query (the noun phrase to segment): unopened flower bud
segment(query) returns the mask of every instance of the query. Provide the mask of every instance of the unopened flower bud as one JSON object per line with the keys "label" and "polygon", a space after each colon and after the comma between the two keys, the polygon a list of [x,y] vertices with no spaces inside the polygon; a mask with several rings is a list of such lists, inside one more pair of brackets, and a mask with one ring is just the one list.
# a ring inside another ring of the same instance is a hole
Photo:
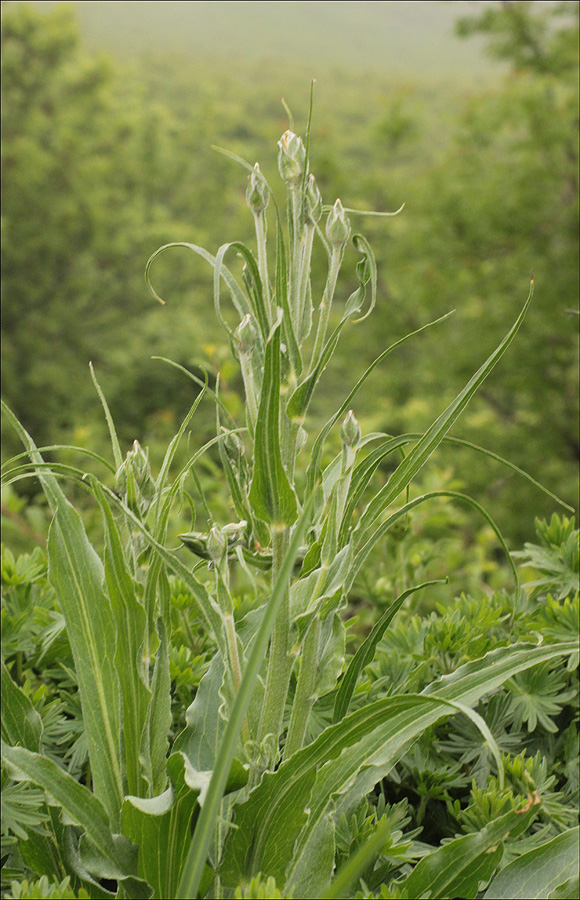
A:
{"label": "unopened flower bud", "polygon": [[315,224],[320,220],[322,213],[322,198],[313,174],[310,174],[307,182],[306,191],[306,213],[311,222]]}
{"label": "unopened flower bud", "polygon": [[245,448],[243,443],[238,434],[230,432],[222,425],[220,429],[223,435],[223,443],[227,454],[230,459],[238,462],[245,454]]}
{"label": "unopened flower bud", "polygon": [[252,322],[252,318],[250,314],[247,314],[242,321],[235,332],[235,336],[240,354],[241,353],[250,353],[256,343],[257,335]]}
{"label": "unopened flower bud", "polygon": [[278,161],[279,170],[283,180],[292,185],[297,184],[300,180],[304,171],[306,156],[306,150],[301,138],[287,129],[278,143],[279,150]]}
{"label": "unopened flower bud", "polygon": [[326,234],[329,241],[334,247],[340,247],[346,243],[350,234],[350,224],[340,200],[338,198],[329,214],[326,226]]}
{"label": "unopened flower bud", "polygon": [[207,549],[211,560],[216,564],[221,561],[225,553],[227,546],[227,540],[221,530],[215,526],[211,528],[207,541]]}
{"label": "unopened flower bud", "polygon": [[222,534],[227,538],[228,546],[235,546],[239,541],[244,532],[247,527],[247,520],[242,520],[239,522],[226,524],[221,530]]}
{"label": "unopened flower bud", "polygon": [[129,506],[135,510],[139,509],[142,513],[148,508],[155,495],[155,482],[152,476],[147,453],[135,439],[132,449],[128,452],[125,460],[116,474],[115,487],[117,493],[124,497]]}
{"label": "unopened flower bud", "polygon": [[352,410],[349,411],[343,423],[340,434],[342,443],[347,447],[356,448],[360,441],[362,432],[361,433],[361,428]]}
{"label": "unopened flower bud", "polygon": [[262,212],[268,205],[270,197],[270,192],[267,184],[260,170],[259,164],[256,163],[253,171],[249,177],[246,195],[247,204],[255,214]]}

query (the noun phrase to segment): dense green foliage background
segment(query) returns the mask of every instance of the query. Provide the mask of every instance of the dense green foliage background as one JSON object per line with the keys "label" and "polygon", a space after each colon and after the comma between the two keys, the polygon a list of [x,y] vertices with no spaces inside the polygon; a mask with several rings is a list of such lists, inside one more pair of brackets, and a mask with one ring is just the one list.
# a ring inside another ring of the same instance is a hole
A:
{"label": "dense green foliage background", "polygon": [[[211,306],[212,273],[177,250],[156,264],[152,276],[168,307],[156,306],[143,283],[144,262],[161,243],[190,239],[214,252],[223,241],[250,239],[253,224],[246,208],[244,171],[210,149],[217,143],[251,160],[273,160],[272,147],[288,123],[279,98],[285,95],[296,117],[296,131],[304,130],[311,73],[303,64],[281,68],[264,62],[258,45],[255,60],[190,59],[166,47],[125,62],[84,48],[71,8],[39,12],[26,3],[3,3],[3,347],[4,395],[39,444],[65,440],[93,446],[104,436],[100,407],[87,370],[92,359],[124,441],[150,444],[152,457],[191,403],[191,381],[150,356],[167,356],[190,368],[202,364],[220,373],[232,413],[238,411],[241,380],[231,364]],[[530,267],[535,275],[536,297],[525,326],[500,369],[467,411],[455,433],[487,446],[528,470],[574,506],[577,497],[578,417],[577,367],[578,205],[578,6],[577,2],[491,4],[458,26],[465,37],[480,31],[499,62],[498,77],[478,89],[424,81],[399,83],[382,75],[318,67],[311,164],[327,204],[339,196],[348,207],[389,210],[407,204],[401,216],[388,220],[362,218],[356,223],[373,244],[379,267],[379,307],[374,318],[347,332],[314,405],[321,417],[388,342],[454,307],[456,316],[406,347],[376,372],[356,412],[364,430],[418,431],[429,424],[507,331],[527,295]],[[534,514],[551,515],[554,503],[492,463],[455,450],[438,454],[442,470],[466,482],[514,541],[531,537]],[[215,426],[209,409],[201,442]],[[13,437],[6,434],[5,453],[17,452]],[[338,294],[346,298],[357,285],[344,283]],[[325,273],[319,260],[320,291]]]}

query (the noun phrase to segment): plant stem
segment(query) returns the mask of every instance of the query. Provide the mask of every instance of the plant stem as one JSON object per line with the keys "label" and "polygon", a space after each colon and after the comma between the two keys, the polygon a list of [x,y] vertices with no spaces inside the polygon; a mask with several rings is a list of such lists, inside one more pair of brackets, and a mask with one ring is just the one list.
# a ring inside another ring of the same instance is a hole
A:
{"label": "plant stem", "polygon": [[340,268],[342,252],[341,248],[333,246],[329,271],[321,303],[319,309],[319,318],[316,338],[311,360],[310,371],[313,371],[322,353],[333,299],[336,287],[336,284]]}
{"label": "plant stem", "polygon": [[[282,728],[283,715],[290,679],[293,661],[289,654],[290,624],[289,583],[287,580],[283,590],[271,639],[264,700],[259,737],[261,741],[269,732],[279,738]],[[272,530],[273,561],[272,570],[272,586],[276,583],[282,562],[289,543],[289,529],[274,526]]]}
{"label": "plant stem", "polygon": [[317,615],[309,626],[305,639],[301,658],[300,669],[287,739],[284,751],[283,758],[287,758],[302,747],[308,721],[314,702],[314,689],[316,680],[318,653],[321,625],[320,620]]}
{"label": "plant stem", "polygon": [[[299,300],[299,322],[297,336],[299,343],[305,339],[310,331],[311,321],[307,323],[308,284],[310,273],[310,267],[315,229],[313,225],[306,224],[305,229],[305,238],[304,249],[301,262]],[[311,319],[311,309],[310,312],[310,321]]]}
{"label": "plant stem", "polygon": [[300,302],[300,286],[302,235],[301,211],[302,193],[297,187],[290,188],[292,224],[292,241],[291,262],[289,270],[289,306],[295,333],[298,337],[299,332],[301,315]]}
{"label": "plant stem", "polygon": [[268,317],[269,325],[273,323],[273,312],[271,306],[270,285],[269,287],[266,245],[267,247],[266,234],[266,223],[264,210],[254,215],[258,255],[258,265]]}

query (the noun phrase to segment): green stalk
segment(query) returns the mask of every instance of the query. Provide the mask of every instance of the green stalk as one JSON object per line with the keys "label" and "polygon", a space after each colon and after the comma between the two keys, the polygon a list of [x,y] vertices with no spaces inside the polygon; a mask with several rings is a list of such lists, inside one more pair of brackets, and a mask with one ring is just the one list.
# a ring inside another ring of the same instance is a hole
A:
{"label": "green stalk", "polygon": [[291,263],[289,271],[289,305],[295,333],[299,337],[299,332],[301,315],[300,302],[300,283],[302,239],[301,214],[302,192],[293,185],[290,189],[292,224],[292,250]]}
{"label": "green stalk", "polygon": [[342,253],[342,248],[333,245],[331,259],[328,276],[319,310],[320,313],[316,337],[310,365],[310,373],[314,370],[322,353],[333,299],[341,263]]}
{"label": "green stalk", "polygon": [[307,312],[306,308],[307,304],[308,286],[315,228],[313,225],[306,223],[305,230],[304,248],[302,256],[300,275],[299,300],[299,319],[297,337],[299,342],[305,339],[308,333],[306,325]]}
{"label": "green stalk", "polygon": [[[226,640],[228,645],[229,659],[234,690],[234,695],[238,692],[242,678],[242,674],[238,651],[236,630],[233,615],[229,614],[225,616],[225,626]],[[247,718],[243,720],[241,733],[243,743],[250,739],[250,735],[247,722]]]}
{"label": "green stalk", "polygon": [[[259,736],[260,741],[270,732],[279,738],[282,728],[283,714],[288,691],[293,661],[289,654],[290,628],[289,577],[282,587],[275,624],[271,639],[264,700]],[[272,585],[276,584],[280,575],[282,562],[289,544],[289,529],[275,525],[272,529],[273,563],[272,568]]]}
{"label": "green stalk", "polygon": [[205,799],[198,818],[188,854],[183,867],[180,881],[176,894],[177,900],[186,900],[196,897],[208,852],[210,847],[219,810],[238,739],[251,697],[263,660],[274,617],[282,594],[287,588],[299,545],[303,539],[307,523],[312,511],[313,497],[306,504],[298,522],[287,552],[283,560],[279,558],[277,564],[278,578],[273,581],[273,589],[253,644],[239,690],[236,695],[220,746]]}
{"label": "green stalk", "polygon": [[308,721],[314,702],[314,689],[316,681],[319,642],[321,625],[319,617],[317,615],[309,626],[305,639],[301,657],[300,669],[286,744],[284,750],[283,759],[287,758],[302,747]]}
{"label": "green stalk", "polygon": [[252,363],[249,353],[241,353],[239,355],[239,360],[243,379],[250,422],[253,431],[255,428],[258,412],[258,407],[255,382]]}
{"label": "green stalk", "polygon": [[267,244],[266,235],[266,225],[265,212],[254,213],[258,258],[258,267],[262,283],[263,293],[266,303],[266,307],[270,326],[274,320],[268,275],[267,255],[266,248]]}

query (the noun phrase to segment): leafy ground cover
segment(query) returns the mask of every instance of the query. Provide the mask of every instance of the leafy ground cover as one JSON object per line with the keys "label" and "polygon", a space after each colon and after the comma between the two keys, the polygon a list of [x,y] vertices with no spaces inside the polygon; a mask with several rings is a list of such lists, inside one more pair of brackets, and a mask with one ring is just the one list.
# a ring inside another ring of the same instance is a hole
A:
{"label": "leafy ground cover", "polygon": [[[191,407],[155,471],[137,439],[124,457],[108,403],[91,368],[110,436],[111,458],[80,447],[91,471],[70,460],[70,447],[38,447],[6,403],[2,411],[25,449],[3,467],[8,487],[35,478],[42,487],[51,517],[46,551],[3,555],[2,735],[5,796],[3,823],[5,896],[150,897],[380,897],[519,896],[542,885],[551,897],[576,896],[577,797],[578,533],[573,520],[555,517],[537,525],[539,543],[525,545],[519,557],[534,581],[523,589],[503,535],[488,511],[464,491],[420,481],[433,454],[443,443],[490,457],[563,506],[556,496],[511,462],[451,434],[452,427],[516,338],[533,297],[533,288],[499,344],[422,432],[363,432],[352,408],[374,370],[394,361],[399,348],[444,325],[449,313],[421,325],[381,351],[321,428],[309,415],[312,398],[344,332],[372,314],[377,298],[377,267],[369,242],[352,227],[360,214],[337,201],[325,205],[310,165],[310,115],[303,141],[290,126],[277,145],[283,200],[259,168],[228,150],[221,153],[248,171],[246,201],[254,222],[256,253],[239,241],[223,244],[214,254],[189,241],[166,244],[150,257],[145,274],[152,291],[158,257],[192,252],[212,269],[214,309],[243,382],[244,402],[236,417],[222,400],[220,375],[178,370],[195,385]],[[473,590],[454,599],[445,576],[412,582],[405,558],[417,513],[446,500],[481,520],[505,560],[512,582],[509,591]],[[82,515],[63,490],[67,483],[88,495],[100,521],[100,539],[89,538]],[[392,571],[372,580],[377,550],[387,534],[404,549]],[[198,465],[210,452],[217,454],[220,500],[204,489]],[[215,435],[202,445],[195,441],[195,414],[203,402],[213,410]],[[351,294],[344,299],[338,272],[352,260],[356,256]],[[171,522],[177,510],[191,515],[175,550]],[[326,280],[320,292],[311,276],[314,252],[325,262]],[[369,578],[380,603],[359,604]],[[187,434],[190,440],[184,464],[176,454]],[[387,459],[392,467],[386,480],[379,469]],[[545,859],[561,861],[548,872]]]}

